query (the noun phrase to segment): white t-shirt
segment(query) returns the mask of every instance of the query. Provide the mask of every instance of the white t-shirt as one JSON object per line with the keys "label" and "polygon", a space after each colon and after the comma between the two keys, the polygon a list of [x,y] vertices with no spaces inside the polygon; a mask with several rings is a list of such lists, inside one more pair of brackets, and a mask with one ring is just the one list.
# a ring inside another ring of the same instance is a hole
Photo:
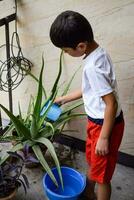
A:
{"label": "white t-shirt", "polygon": [[84,103],[85,110],[88,116],[92,118],[99,119],[104,119],[105,103],[101,97],[112,92],[114,92],[116,99],[118,103],[118,107],[116,115],[116,117],[120,115],[121,109],[119,102],[118,94],[117,89],[117,85],[115,75],[113,69],[113,65],[111,60],[109,56],[106,51],[102,48],[98,47],[84,59],[84,65],[82,79],[82,91]]}

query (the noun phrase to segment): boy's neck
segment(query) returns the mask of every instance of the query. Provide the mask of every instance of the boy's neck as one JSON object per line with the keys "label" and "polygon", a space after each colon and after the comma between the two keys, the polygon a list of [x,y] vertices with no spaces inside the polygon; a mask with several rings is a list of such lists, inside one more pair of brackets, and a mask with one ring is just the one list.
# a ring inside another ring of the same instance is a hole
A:
{"label": "boy's neck", "polygon": [[85,55],[84,59],[97,48],[98,48],[99,45],[95,42],[97,41],[93,41],[92,43],[88,43],[87,46],[85,53]]}

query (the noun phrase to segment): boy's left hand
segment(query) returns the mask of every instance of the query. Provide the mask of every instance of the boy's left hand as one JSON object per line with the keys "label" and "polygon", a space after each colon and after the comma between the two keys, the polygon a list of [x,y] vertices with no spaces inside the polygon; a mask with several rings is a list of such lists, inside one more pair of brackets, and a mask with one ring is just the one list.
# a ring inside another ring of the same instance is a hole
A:
{"label": "boy's left hand", "polygon": [[98,139],[95,150],[95,154],[102,156],[103,156],[109,153],[109,140],[106,138],[98,138]]}

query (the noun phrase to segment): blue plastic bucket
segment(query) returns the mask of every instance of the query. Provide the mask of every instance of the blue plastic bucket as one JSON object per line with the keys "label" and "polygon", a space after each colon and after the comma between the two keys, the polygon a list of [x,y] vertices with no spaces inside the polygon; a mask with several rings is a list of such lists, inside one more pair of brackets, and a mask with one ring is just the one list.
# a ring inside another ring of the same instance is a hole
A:
{"label": "blue plastic bucket", "polygon": [[[60,116],[62,111],[58,104],[54,103],[54,105],[53,103],[49,110],[47,114],[47,118],[53,121],[56,121],[59,117]],[[42,116],[48,107],[49,105],[49,101],[48,103],[44,105],[41,111],[40,116]]]}
{"label": "blue plastic bucket", "polygon": [[43,185],[45,193],[50,200],[77,200],[79,196],[83,191],[85,189],[86,183],[86,176],[82,174],[74,169],[67,167],[61,167],[62,177],[63,177],[64,191],[60,183],[59,176],[57,170],[57,168],[53,168],[52,171],[58,183],[59,187],[57,188],[51,179],[48,174],[45,174],[43,178]]}

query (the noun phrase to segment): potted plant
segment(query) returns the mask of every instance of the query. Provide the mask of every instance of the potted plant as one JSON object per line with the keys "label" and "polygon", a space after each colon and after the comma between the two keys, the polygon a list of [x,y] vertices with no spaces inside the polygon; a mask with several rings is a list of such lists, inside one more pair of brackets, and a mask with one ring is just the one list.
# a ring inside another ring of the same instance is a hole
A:
{"label": "potted plant", "polygon": [[[6,113],[10,118],[12,122],[8,129],[4,134],[4,135],[0,137],[0,141],[6,141],[13,140],[17,141],[16,145],[10,150],[14,152],[17,151],[21,149],[26,145],[30,146],[35,154],[37,158],[43,167],[47,172],[55,184],[57,185],[57,182],[48,164],[43,155],[42,151],[40,147],[40,144],[42,144],[47,148],[56,164],[60,178],[60,179],[62,183],[62,178],[60,169],[60,165],[53,145],[51,141],[54,135],[58,134],[62,132],[64,128],[66,123],[72,118],[85,115],[86,114],[80,113],[72,113],[73,110],[83,104],[80,102],[77,103],[63,109],[62,113],[58,119],[54,122],[49,121],[47,117],[47,114],[53,103],[58,93],[59,88],[58,83],[61,76],[62,68],[62,52],[60,58],[59,70],[58,74],[51,91],[49,95],[47,96],[42,84],[42,77],[44,66],[44,60],[42,57],[42,66],[39,78],[39,81],[33,74],[29,73],[37,82],[38,80],[38,88],[36,100],[32,98],[29,104],[28,110],[26,118],[23,118],[21,113],[21,109],[19,107],[19,115],[17,116],[14,115],[2,105],[0,103],[0,106]],[[62,95],[64,95],[67,93],[73,79],[77,71],[76,71],[67,85]],[[43,115],[40,115],[42,109],[44,105],[44,104],[48,103],[49,101],[49,104]],[[17,134],[16,136],[9,134],[10,130],[14,130],[14,128]],[[5,161],[7,159],[8,155],[6,155],[1,161],[1,163]],[[43,97],[43,93],[44,93],[45,99],[44,101]]]}
{"label": "potted plant", "polygon": [[19,187],[22,185],[24,187],[25,195],[27,191],[27,188],[29,188],[29,185],[27,177],[23,174],[22,170],[24,165],[24,161],[23,157],[18,154],[14,152],[8,152],[8,154],[12,157],[16,157],[19,162],[14,163],[8,162],[4,162],[4,163],[0,165],[0,200],[10,200],[14,199],[15,196],[18,188]]}

